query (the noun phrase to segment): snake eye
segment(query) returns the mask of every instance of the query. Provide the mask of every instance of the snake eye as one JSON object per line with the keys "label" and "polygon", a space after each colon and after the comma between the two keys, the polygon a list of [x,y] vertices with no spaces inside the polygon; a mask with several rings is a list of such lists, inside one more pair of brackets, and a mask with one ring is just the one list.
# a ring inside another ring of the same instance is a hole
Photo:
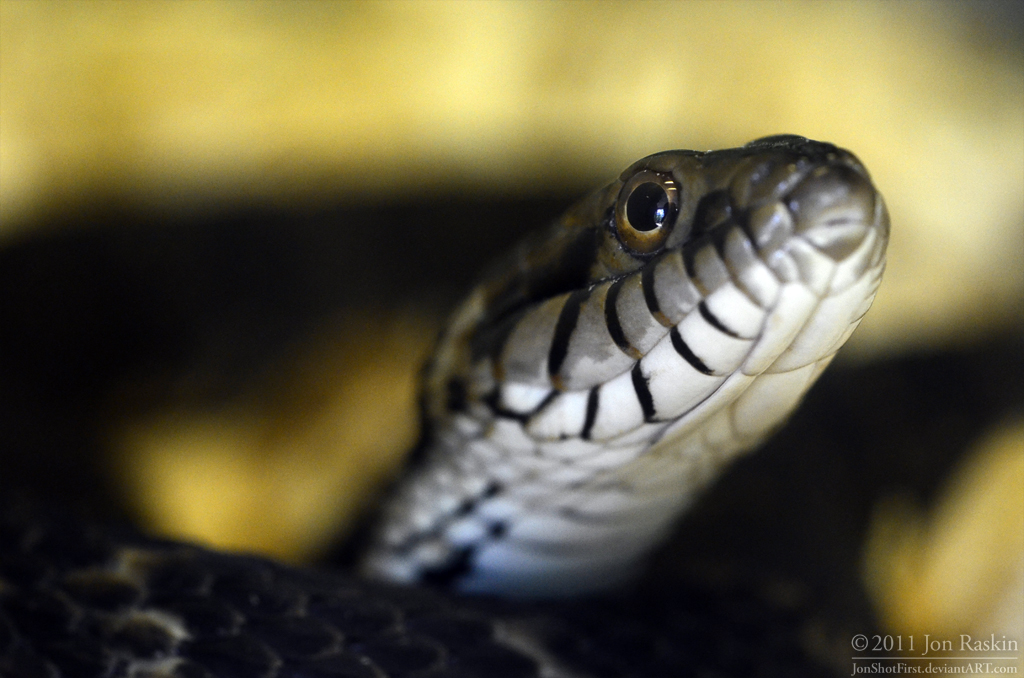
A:
{"label": "snake eye", "polygon": [[638,254],[651,254],[663,245],[672,229],[679,210],[679,188],[672,176],[643,169],[628,179],[621,190],[615,208],[615,225],[618,238],[628,248]]}

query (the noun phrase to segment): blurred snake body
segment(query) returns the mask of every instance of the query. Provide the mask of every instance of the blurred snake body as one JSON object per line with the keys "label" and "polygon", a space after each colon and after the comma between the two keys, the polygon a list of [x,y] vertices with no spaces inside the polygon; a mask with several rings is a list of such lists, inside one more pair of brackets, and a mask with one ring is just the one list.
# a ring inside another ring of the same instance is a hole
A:
{"label": "blurred snake body", "polygon": [[[881,280],[890,225],[883,201],[858,159],[835,146],[788,135],[760,139],[740,148],[713,152],[671,151],[648,156],[626,169],[617,180],[577,204],[550,228],[529,238],[489,273],[456,310],[424,374],[424,438],[378,515],[359,567],[368,578],[529,599],[590,593],[620,585],[634,573],[695,496],[739,453],[755,448],[784,421],[866,314]],[[300,676],[585,675],[557,670],[558,660],[496,623],[476,633],[476,614],[355,580],[134,537],[122,542],[87,529],[75,535],[74,557],[53,558],[55,538],[44,527],[0,524],[0,673],[16,675],[193,676]],[[479,667],[482,647],[507,658]],[[472,649],[458,644],[463,636],[475,639]],[[387,618],[379,629],[365,620]]]}

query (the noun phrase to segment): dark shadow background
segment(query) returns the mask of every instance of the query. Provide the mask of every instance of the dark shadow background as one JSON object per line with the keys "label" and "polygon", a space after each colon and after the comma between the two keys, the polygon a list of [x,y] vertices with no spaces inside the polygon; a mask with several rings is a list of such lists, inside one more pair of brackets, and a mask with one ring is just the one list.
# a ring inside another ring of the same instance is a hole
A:
{"label": "dark shadow background", "polygon": [[[359,307],[397,314],[410,303],[442,312],[473,279],[478,265],[508,248],[530,223],[545,223],[571,200],[566,198],[422,201],[310,212],[224,205],[206,214],[169,218],[119,204],[55,220],[0,248],[0,492],[74,506],[76,511],[109,517],[130,514],[109,471],[105,443],[112,399],[126,383],[144,384],[132,406],[140,415],[183,400],[198,408],[266,387],[264,376],[290,347],[318,332],[325,320]],[[987,428],[1024,411],[1024,345],[1021,335],[1007,334],[966,349],[880,360],[866,365],[840,360],[822,378],[788,426],[763,450],[738,462],[683,522],[678,537],[655,564],[651,580],[659,583],[685,569],[720,572],[724,578],[783,580],[801,584],[830,615],[852,625],[873,623],[860,583],[860,548],[872,510],[878,500],[898,492],[927,504],[956,462]],[[358,232],[339,224],[364,224]]]}

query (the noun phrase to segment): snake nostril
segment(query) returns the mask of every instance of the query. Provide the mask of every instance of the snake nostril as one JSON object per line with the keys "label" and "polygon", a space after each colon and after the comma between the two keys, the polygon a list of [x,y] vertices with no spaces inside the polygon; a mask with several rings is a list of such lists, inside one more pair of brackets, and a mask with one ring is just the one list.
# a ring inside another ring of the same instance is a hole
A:
{"label": "snake nostril", "polygon": [[742,168],[737,171],[731,181],[729,190],[732,203],[738,209],[752,210],[779,200],[797,185],[806,173],[797,159],[789,157],[773,157],[762,159],[750,158]]}

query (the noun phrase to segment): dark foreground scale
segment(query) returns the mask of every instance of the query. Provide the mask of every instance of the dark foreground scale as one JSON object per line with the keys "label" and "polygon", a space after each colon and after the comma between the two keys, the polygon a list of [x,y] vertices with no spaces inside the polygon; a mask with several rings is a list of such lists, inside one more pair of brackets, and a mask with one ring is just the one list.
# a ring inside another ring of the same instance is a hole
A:
{"label": "dark foreground scale", "polygon": [[[889,224],[883,202],[857,158],[833,146],[785,135],[718,152],[665,152],[640,161],[501,262],[457,310],[425,375],[425,439],[381,515],[362,563],[363,574],[402,583],[426,582],[468,592],[539,598],[608,589],[628,578],[693,498],[738,453],[755,447],[783,422],[866,313],[881,279]],[[0,519],[0,676],[178,676],[357,677],[550,676],[814,675],[802,650],[799,616],[691,589],[636,606],[627,601],[593,603],[481,602],[383,584],[83,527],[68,527],[9,510]]]}

